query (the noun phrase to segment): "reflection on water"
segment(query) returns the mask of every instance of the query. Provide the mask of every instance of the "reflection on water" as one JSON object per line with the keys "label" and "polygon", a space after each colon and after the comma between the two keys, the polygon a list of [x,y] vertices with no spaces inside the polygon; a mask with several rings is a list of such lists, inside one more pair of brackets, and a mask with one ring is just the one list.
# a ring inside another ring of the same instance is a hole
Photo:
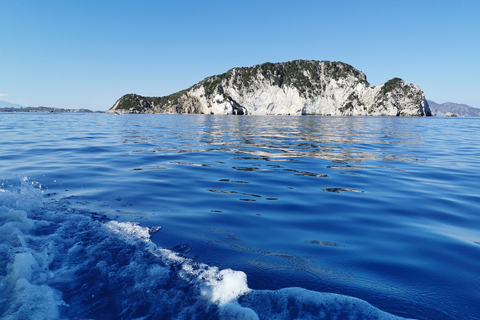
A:
{"label": "reflection on water", "polygon": [[324,191],[331,192],[339,193],[341,191],[352,192],[363,193],[363,191],[349,188],[325,188]]}
{"label": "reflection on water", "polygon": [[[422,146],[422,134],[424,122],[420,119],[384,118],[306,117],[239,117],[199,115],[178,117],[148,118],[144,126],[132,131],[130,125],[122,134],[123,143],[144,144],[145,149],[137,149],[131,152],[210,152],[215,151],[251,155],[242,158],[248,160],[254,155],[265,161],[293,161],[298,157],[319,158],[339,162],[360,162],[364,160],[401,161],[419,161],[415,151]],[[133,119],[126,117],[126,123]],[[174,121],[178,121],[177,130],[175,125]],[[160,122],[166,122],[164,127]]]}

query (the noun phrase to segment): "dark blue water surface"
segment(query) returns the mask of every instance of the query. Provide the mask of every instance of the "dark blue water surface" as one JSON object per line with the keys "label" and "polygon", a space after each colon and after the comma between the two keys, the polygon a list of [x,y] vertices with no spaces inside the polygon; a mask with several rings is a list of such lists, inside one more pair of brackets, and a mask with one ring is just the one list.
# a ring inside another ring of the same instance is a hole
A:
{"label": "dark blue water surface", "polygon": [[[27,212],[29,220],[38,217],[39,208],[24,208],[17,202],[28,202],[28,194],[40,189],[44,211],[56,212],[55,223],[61,224],[69,212],[102,216],[101,221],[132,222],[159,232],[151,232],[151,240],[159,248],[165,248],[195,263],[245,272],[249,288],[257,292],[294,287],[358,298],[389,314],[415,319],[480,319],[480,118],[431,118],[163,115],[52,114],[1,113],[0,118],[0,183],[4,193],[15,195],[2,206]],[[86,311],[72,308],[81,286],[67,288],[50,275],[42,282],[51,287],[65,304],[57,317],[102,318],[110,304],[93,308],[83,296]],[[5,288],[15,267],[12,249],[4,247],[0,277]],[[44,270],[71,270],[78,261],[62,262],[53,259]],[[151,300],[134,312],[117,317],[133,318],[152,314]],[[15,304],[4,297],[0,302],[0,315],[15,314]],[[44,226],[31,231],[31,237],[56,233]],[[240,296],[237,302],[252,309],[253,302]],[[298,310],[287,307],[288,317],[295,318]],[[26,245],[17,245],[25,250],[34,246],[25,235]],[[164,318],[175,318],[175,311],[159,314]],[[136,260],[142,270],[152,263]],[[116,265],[117,259],[95,262]],[[128,305],[128,296],[122,296],[122,305]],[[212,314],[198,314],[198,318],[211,318]],[[102,291],[106,302],[111,294]]]}

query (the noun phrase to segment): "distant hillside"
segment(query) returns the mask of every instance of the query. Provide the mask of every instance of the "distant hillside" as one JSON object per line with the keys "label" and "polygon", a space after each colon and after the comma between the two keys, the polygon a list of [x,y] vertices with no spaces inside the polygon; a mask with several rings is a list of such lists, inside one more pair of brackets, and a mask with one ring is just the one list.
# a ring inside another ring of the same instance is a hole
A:
{"label": "distant hillside", "polygon": [[460,117],[480,117],[480,109],[476,108],[463,104],[448,102],[440,104],[430,100],[427,100],[432,114],[434,116],[444,116],[448,112],[455,114]]}
{"label": "distant hillside", "polygon": [[25,106],[23,106],[18,104],[14,104],[6,101],[0,101],[0,108],[21,108]]}

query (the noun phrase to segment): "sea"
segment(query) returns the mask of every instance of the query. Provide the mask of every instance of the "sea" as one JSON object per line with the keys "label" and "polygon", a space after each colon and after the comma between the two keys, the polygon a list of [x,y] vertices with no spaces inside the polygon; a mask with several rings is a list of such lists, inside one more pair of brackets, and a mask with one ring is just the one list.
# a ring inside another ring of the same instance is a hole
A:
{"label": "sea", "polygon": [[244,116],[198,115],[126,115],[75,113],[0,113],[0,319],[439,319],[471,320],[480,318],[480,118],[397,117]]}

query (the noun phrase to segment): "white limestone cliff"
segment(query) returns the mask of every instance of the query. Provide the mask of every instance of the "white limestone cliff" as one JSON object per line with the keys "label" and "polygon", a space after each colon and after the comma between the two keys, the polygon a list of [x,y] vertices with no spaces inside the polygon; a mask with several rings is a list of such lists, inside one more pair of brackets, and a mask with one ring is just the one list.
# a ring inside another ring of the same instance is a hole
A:
{"label": "white limestone cliff", "polygon": [[285,63],[268,63],[246,68],[234,68],[221,75],[209,77],[188,89],[170,96],[158,98],[137,96],[133,94],[122,96],[108,112],[133,113],[185,113],[218,114],[279,115],[371,116],[427,116],[431,114],[423,93],[418,86],[406,83],[397,77],[380,86],[373,87],[367,82],[365,74],[347,64],[339,62],[298,60]]}

